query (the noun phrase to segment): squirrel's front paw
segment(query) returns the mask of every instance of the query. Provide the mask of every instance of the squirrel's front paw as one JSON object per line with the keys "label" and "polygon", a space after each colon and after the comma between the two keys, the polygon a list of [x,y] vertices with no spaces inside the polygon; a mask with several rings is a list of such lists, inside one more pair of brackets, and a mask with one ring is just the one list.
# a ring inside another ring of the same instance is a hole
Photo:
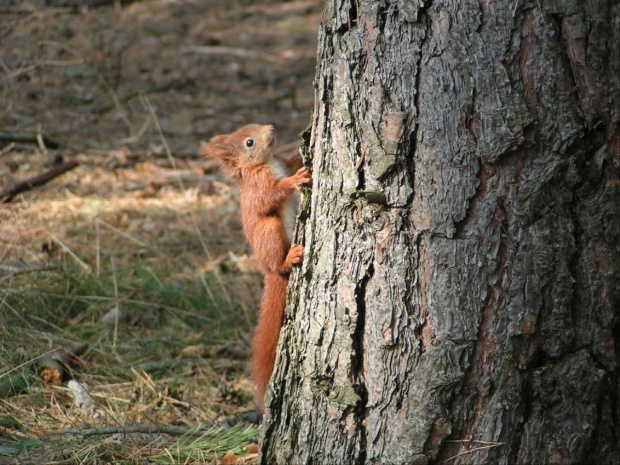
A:
{"label": "squirrel's front paw", "polygon": [[301,245],[292,245],[289,251],[287,259],[288,258],[289,259],[291,264],[299,264],[303,262],[304,247]]}
{"label": "squirrel's front paw", "polygon": [[297,191],[301,190],[301,185],[305,184],[311,186],[312,184],[312,178],[310,174],[305,167],[301,167],[292,177],[294,186]]}

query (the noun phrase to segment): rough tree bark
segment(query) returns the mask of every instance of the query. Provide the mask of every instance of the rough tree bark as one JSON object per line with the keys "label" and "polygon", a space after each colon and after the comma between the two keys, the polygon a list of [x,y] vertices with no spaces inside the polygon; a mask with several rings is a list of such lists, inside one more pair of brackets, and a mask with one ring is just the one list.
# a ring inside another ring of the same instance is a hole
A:
{"label": "rough tree bark", "polygon": [[589,463],[607,464],[620,462],[619,300],[620,116],[619,92],[620,6],[617,1],[537,0],[328,0],[320,32],[314,121],[305,137],[307,162],[312,167],[314,186],[302,207],[299,240],[306,245],[306,260],[301,270],[294,273],[275,371],[268,393],[261,449],[263,464]]}

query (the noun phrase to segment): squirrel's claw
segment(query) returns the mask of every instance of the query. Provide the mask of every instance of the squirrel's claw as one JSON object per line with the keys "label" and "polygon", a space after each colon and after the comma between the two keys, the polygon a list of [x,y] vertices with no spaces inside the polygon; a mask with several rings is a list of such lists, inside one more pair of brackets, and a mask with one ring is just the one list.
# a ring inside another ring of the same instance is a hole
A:
{"label": "squirrel's claw", "polygon": [[310,174],[305,167],[301,167],[293,176],[294,180],[294,186],[296,190],[300,191],[302,185],[306,185],[311,186],[312,184],[312,178]]}

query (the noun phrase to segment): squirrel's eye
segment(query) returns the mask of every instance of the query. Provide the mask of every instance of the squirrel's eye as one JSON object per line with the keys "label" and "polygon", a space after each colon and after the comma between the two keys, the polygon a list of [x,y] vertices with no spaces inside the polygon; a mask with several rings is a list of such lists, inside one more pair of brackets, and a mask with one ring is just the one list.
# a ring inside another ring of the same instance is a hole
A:
{"label": "squirrel's eye", "polygon": [[245,141],[247,147],[252,147],[254,143],[254,140],[252,139],[247,139],[246,142]]}

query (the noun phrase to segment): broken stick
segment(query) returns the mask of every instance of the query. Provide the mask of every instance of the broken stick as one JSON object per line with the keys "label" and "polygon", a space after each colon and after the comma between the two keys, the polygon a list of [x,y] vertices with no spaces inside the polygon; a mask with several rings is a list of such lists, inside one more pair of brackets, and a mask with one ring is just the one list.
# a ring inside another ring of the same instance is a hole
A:
{"label": "broken stick", "polygon": [[29,178],[19,182],[12,186],[0,191],[0,202],[9,203],[15,195],[46,183],[52,179],[78,166],[78,161],[71,161],[55,166],[46,172]]}

